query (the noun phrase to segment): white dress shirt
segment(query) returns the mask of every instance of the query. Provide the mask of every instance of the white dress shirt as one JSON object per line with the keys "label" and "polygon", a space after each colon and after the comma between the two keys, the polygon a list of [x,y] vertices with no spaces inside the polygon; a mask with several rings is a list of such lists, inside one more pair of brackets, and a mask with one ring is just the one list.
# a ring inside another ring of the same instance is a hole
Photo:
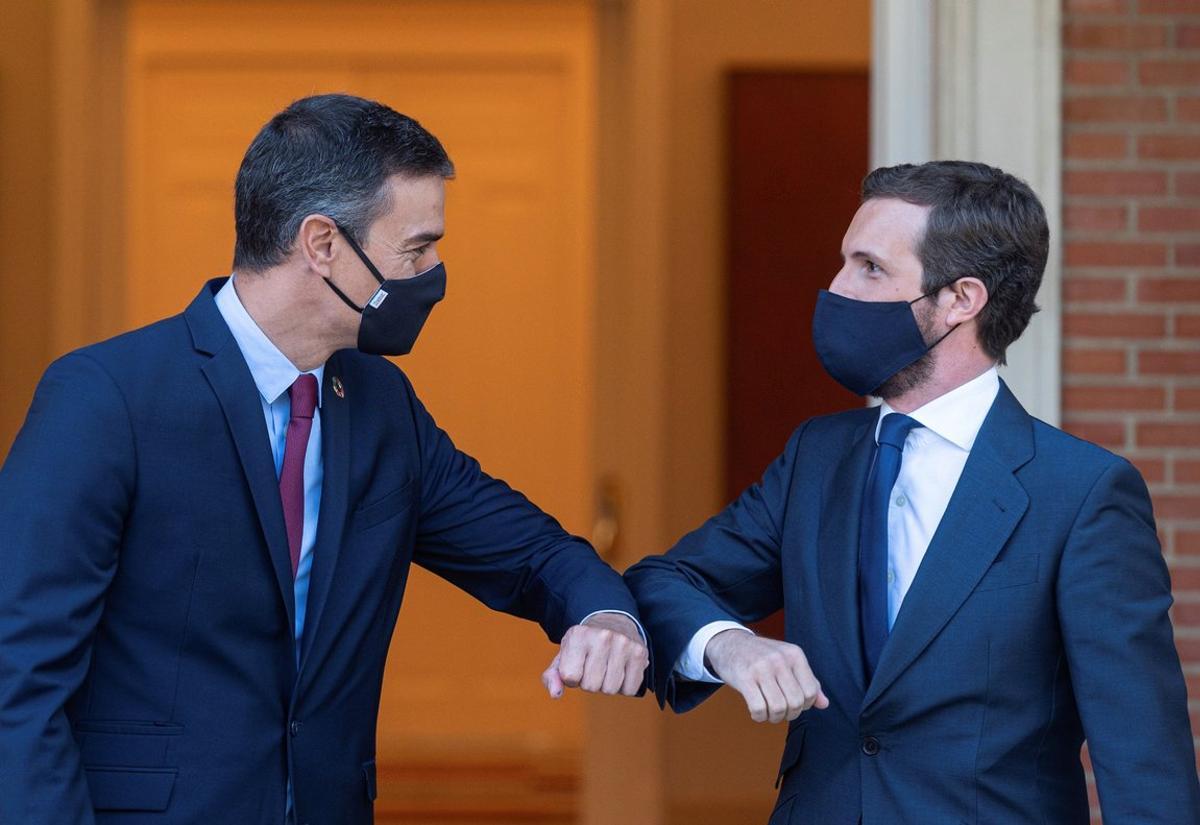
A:
{"label": "white dress shirt", "polygon": [[[993,367],[974,379],[935,399],[908,415],[923,426],[910,430],[904,445],[900,473],[892,492],[888,514],[888,621],[891,628],[950,500],[981,427],[999,392],[998,371]],[[694,681],[721,682],[704,665],[704,652],[713,635],[729,629],[750,630],[737,622],[721,621],[707,624],[695,634],[675,666],[677,675]],[[884,401],[875,428],[876,444],[882,417],[895,411]]]}
{"label": "white dress shirt", "polygon": [[[259,393],[277,478],[281,472],[285,450],[287,429],[290,417],[290,388],[301,373],[269,339],[245,309],[234,288],[235,275],[229,279],[216,294],[215,303],[232,334],[246,362]],[[304,473],[304,516],[300,556],[294,583],[296,653],[298,657],[305,624],[307,599],[321,497],[323,471],[320,412],[324,364],[311,371],[316,378],[318,390],[317,401],[305,454]]]}

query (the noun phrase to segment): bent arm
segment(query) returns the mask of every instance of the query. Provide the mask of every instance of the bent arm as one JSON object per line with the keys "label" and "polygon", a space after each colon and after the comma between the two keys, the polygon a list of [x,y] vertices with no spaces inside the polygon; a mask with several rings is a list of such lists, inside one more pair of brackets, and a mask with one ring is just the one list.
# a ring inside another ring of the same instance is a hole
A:
{"label": "bent arm", "polygon": [[780,559],[783,520],[799,445],[804,431],[803,426],[792,435],[783,454],[770,465],[759,482],[751,486],[721,512],[684,537],[667,554],[647,557],[626,572],[625,577],[639,604],[646,629],[652,641],[655,661],[655,691],[661,704],[669,703],[678,713],[691,709],[717,690],[719,684],[684,679],[675,671],[697,633],[711,624],[721,622],[748,623],[762,619],[783,607]]}
{"label": "bent arm", "polygon": [[538,622],[552,641],[558,643],[565,631],[596,612],[620,611],[640,623],[637,606],[619,574],[603,562],[587,542],[566,532],[558,522],[505,483],[485,474],[476,460],[456,449],[448,435],[440,429],[409,387],[420,447],[422,483],[415,562],[458,586],[493,609]]}

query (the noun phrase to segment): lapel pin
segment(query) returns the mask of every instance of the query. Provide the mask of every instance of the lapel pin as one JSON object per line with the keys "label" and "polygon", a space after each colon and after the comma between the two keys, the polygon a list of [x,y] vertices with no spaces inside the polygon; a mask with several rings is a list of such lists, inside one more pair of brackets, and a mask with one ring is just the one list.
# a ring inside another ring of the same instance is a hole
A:
{"label": "lapel pin", "polygon": [[332,380],[331,380],[333,391],[338,398],[344,398],[345,394],[343,384],[338,376],[332,376]]}

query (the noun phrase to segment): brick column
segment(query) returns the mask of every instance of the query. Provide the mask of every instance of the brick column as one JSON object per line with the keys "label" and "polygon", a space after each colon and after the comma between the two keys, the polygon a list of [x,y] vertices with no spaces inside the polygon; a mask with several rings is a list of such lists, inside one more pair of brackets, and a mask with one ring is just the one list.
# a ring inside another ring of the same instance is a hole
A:
{"label": "brick column", "polygon": [[1176,603],[1174,614],[1177,640],[1189,686],[1195,733],[1200,705],[1200,0],[1064,0],[1064,236],[1063,401],[1064,428],[1127,456],[1140,468],[1151,489],[1163,548],[1171,567]]}

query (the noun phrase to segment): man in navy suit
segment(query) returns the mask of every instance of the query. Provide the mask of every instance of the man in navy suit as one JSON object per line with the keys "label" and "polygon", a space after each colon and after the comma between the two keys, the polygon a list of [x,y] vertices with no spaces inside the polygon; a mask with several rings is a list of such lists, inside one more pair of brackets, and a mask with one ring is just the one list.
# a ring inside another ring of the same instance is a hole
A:
{"label": "man in navy suit", "polygon": [[454,171],[439,141],[412,120],[380,104],[342,94],[300,99],[270,121],[250,145],[237,177],[234,278],[210,281],[182,315],[64,356],[48,368],[0,475],[0,820],[17,825],[112,823],[370,823],[375,792],[375,724],[387,650],[412,562],[427,567],[495,609],[538,622],[561,647],[542,679],[553,697],[566,685],[609,694],[639,692],[648,658],[627,587],[586,545],[455,447],[426,411],[403,373],[379,355],[406,354],[446,284],[436,245],[443,232],[444,182]]}
{"label": "man in navy suit", "polygon": [[[1044,209],[1026,184],[999,170],[975,163],[939,162],[877,169],[864,180],[863,201],[842,242],[843,266],[817,303],[812,336],[822,362],[833,377],[856,393],[880,396],[883,404],[802,423],[760,481],[663,556],[647,558],[626,573],[655,648],[657,696],[680,713],[699,704],[725,681],[742,694],[755,721],[789,722],[772,825],[929,825],[1090,822],[1080,747],[1087,740],[1106,823],[1200,823],[1200,799],[1185,688],[1169,622],[1170,587],[1144,482],[1129,462],[1028,416],[996,372],[1033,314],[1049,245]],[[759,638],[742,626],[783,608],[787,642]]]}

